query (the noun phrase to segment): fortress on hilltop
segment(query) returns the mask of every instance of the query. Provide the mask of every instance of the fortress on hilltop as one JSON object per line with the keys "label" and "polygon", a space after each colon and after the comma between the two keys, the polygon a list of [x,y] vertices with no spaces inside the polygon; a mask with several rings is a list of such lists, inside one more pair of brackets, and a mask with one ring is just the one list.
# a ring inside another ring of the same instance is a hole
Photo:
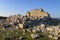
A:
{"label": "fortress on hilltop", "polygon": [[47,13],[49,12],[46,12],[42,9],[36,9],[34,10],[28,11],[26,14],[28,18],[36,18],[34,19],[39,18],[45,18],[43,17],[49,18],[51,16]]}

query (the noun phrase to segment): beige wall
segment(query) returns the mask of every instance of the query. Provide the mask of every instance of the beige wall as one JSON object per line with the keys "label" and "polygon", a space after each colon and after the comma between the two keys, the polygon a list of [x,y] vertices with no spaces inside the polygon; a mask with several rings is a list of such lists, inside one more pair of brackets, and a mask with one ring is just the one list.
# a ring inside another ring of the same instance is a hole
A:
{"label": "beige wall", "polygon": [[29,12],[28,11],[26,15],[29,17],[29,16],[32,17],[36,17],[34,18],[38,17],[42,18],[50,16],[47,14],[49,13],[39,10],[33,10]]}

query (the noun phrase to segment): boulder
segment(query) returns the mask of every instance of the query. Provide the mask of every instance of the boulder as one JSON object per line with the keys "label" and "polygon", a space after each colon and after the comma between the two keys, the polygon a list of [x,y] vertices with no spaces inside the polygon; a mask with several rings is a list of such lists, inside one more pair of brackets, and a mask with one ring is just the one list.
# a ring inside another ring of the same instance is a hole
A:
{"label": "boulder", "polygon": [[39,35],[37,34],[31,34],[31,37],[34,39],[39,37]]}
{"label": "boulder", "polygon": [[36,29],[32,29],[32,32],[35,33],[37,32]]}
{"label": "boulder", "polygon": [[19,24],[19,28],[23,29],[24,25],[23,27],[23,24]]}

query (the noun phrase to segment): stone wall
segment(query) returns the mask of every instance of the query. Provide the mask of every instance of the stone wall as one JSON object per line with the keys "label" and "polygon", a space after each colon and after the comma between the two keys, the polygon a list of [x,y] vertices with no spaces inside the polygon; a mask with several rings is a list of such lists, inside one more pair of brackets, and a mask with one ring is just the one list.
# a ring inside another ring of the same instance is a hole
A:
{"label": "stone wall", "polygon": [[37,9],[29,11],[25,14],[30,18],[40,18],[49,17],[50,15],[42,9]]}

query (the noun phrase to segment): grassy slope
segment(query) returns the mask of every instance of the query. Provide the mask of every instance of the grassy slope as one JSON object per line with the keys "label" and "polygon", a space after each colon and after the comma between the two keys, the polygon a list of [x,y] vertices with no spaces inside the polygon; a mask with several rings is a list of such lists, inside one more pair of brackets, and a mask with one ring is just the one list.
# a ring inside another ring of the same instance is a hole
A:
{"label": "grassy slope", "polygon": [[15,36],[17,40],[20,36],[22,36],[26,38],[26,40],[54,40],[42,34],[40,34],[44,36],[45,37],[41,37],[38,39],[32,39],[30,35],[32,34],[29,32],[25,32],[25,35],[23,35],[23,32],[19,30],[8,30],[10,29],[6,30],[6,31],[0,28],[0,40],[4,40],[6,38],[13,38]]}

